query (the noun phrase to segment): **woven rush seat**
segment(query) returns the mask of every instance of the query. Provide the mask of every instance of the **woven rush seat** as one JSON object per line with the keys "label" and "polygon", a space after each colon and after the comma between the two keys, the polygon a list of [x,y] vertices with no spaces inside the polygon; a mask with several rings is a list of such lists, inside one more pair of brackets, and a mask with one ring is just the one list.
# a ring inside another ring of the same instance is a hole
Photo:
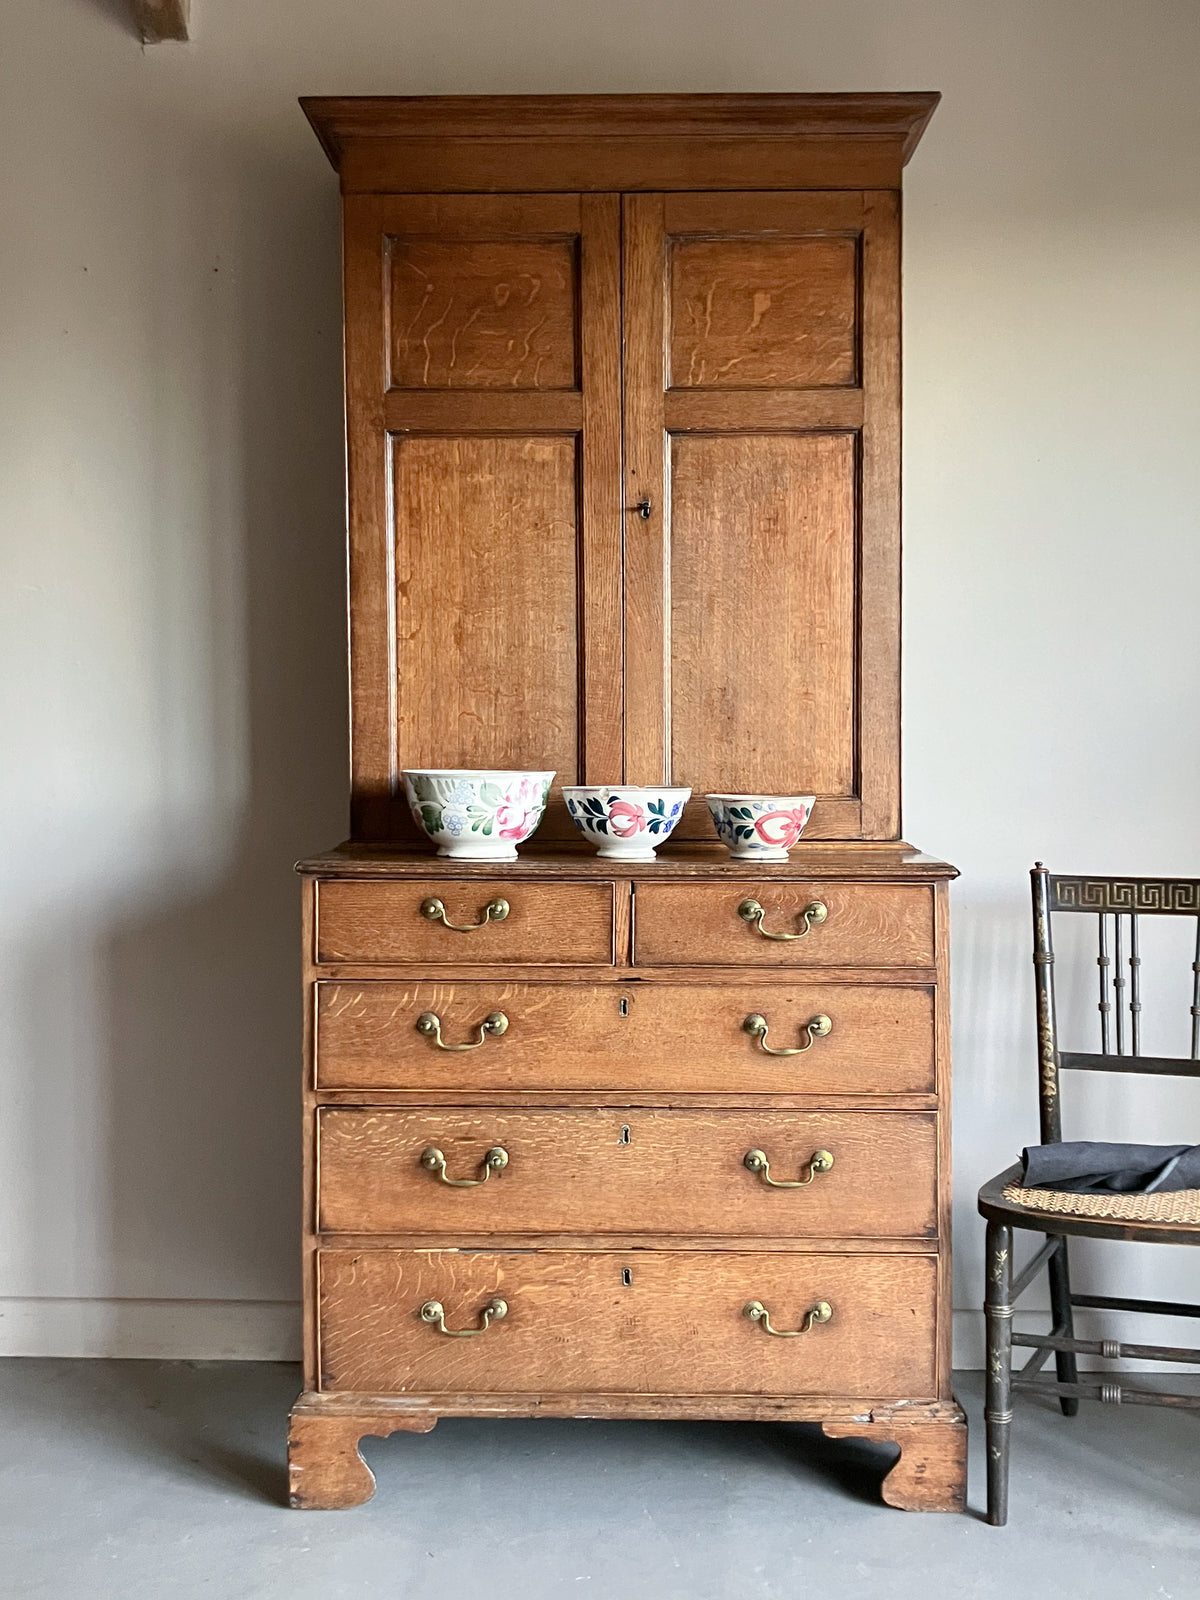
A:
{"label": "woven rush seat", "polygon": [[1038,1211],[1066,1215],[1200,1226],[1200,1188],[1150,1193],[1079,1193],[1027,1186],[1014,1182],[1006,1185],[1002,1192],[1004,1200]]}

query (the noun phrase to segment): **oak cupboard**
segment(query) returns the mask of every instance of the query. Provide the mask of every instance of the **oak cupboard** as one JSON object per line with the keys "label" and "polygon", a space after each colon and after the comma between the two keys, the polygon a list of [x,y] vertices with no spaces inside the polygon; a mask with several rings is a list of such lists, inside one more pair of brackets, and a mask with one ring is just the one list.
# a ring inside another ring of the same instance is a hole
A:
{"label": "oak cupboard", "polygon": [[[900,841],[899,626],[900,184],[936,94],[365,99],[303,101],[343,189],[352,754],[350,843],[304,863],[305,1392],[292,1412],[292,1503],[327,1508],[365,1500],[374,1483],[356,1448],[363,1434],[427,1430],[444,1414],[796,1419],[902,1446],[883,1495],[899,1507],[952,1510],[963,1503],[965,1424],[950,1390],[947,866]],[[399,772],[421,766],[556,768],[546,822],[513,865],[439,861],[408,818]],[[653,865],[600,862],[575,834],[558,792],[564,782],[686,783],[696,798]],[[704,791],[816,792],[813,822],[787,864],[734,863],[713,838]],[[434,896],[464,933],[420,914]]]}

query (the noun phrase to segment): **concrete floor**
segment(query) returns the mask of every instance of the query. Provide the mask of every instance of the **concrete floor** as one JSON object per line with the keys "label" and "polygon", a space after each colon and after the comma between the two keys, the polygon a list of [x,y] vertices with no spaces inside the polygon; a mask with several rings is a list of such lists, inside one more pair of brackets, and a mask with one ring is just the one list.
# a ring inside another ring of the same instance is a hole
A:
{"label": "concrete floor", "polygon": [[318,1600],[379,1596],[447,1600],[530,1600],[556,1596],[709,1600],[1014,1597],[1024,1600],[1195,1600],[1200,1587],[1200,1414],[1085,1406],[1073,1423],[1039,1403],[1021,1402],[1015,1429],[1011,1524],[994,1531],[979,1521],[982,1481],[979,1375],[965,1375],[958,1392],[972,1419],[971,1515],[900,1514],[877,1503],[877,1486],[889,1452],[862,1443],[824,1441],[809,1427],[544,1421],[445,1421],[429,1436],[368,1440],[363,1451],[379,1474],[379,1492],[368,1506],[342,1513],[299,1513],[282,1508],[285,1417],[299,1384],[295,1368],[286,1365],[7,1360],[0,1367],[0,1593],[7,1599]]}

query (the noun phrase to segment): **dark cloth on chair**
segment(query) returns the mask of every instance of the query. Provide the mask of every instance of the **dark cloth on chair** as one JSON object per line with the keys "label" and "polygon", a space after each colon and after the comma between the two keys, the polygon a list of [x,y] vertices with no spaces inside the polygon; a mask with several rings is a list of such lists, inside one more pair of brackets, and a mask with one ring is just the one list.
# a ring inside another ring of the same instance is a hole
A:
{"label": "dark cloth on chair", "polygon": [[1169,1192],[1200,1187],[1200,1146],[1176,1145],[1169,1146],[1081,1141],[1053,1143],[1030,1147],[1021,1152],[1025,1186],[1081,1193],[1134,1193]]}

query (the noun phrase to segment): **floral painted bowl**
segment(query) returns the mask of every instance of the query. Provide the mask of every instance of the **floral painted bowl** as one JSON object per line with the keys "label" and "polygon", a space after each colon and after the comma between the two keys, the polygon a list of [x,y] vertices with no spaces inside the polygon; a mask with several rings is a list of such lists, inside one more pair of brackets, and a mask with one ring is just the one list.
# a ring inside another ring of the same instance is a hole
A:
{"label": "floral painted bowl", "polygon": [[569,815],[586,838],[597,844],[599,857],[632,862],[647,862],[655,859],[655,848],[665,840],[679,820],[691,792],[690,788],[661,788],[634,786],[564,786],[563,793]]}
{"label": "floral painted bowl", "polygon": [[784,861],[800,837],[812,811],[814,796],[771,797],[759,795],[710,794],[705,797],[719,837],[735,859],[767,861]]}
{"label": "floral painted bowl", "polygon": [[555,772],[481,770],[427,769],[402,772],[409,805],[416,823],[438,845],[438,856],[480,861],[509,861],[517,859],[517,845],[530,837],[541,821]]}

